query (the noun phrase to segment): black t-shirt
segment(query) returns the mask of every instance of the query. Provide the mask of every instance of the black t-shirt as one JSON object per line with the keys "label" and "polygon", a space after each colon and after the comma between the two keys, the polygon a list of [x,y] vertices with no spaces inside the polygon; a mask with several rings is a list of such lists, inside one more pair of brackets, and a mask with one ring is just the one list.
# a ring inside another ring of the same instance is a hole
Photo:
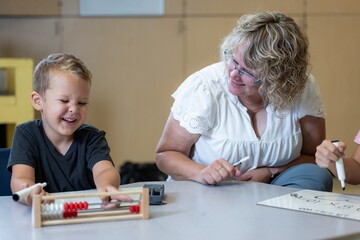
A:
{"label": "black t-shirt", "polygon": [[98,162],[102,160],[108,160],[112,162],[110,155],[110,149],[105,138],[105,132],[89,125],[82,125],[74,134],[73,142],[65,156],[58,152],[54,145],[53,145],[44,132],[43,125],[41,120],[34,120],[18,125],[15,130],[12,146],[7,169],[11,172],[13,164],[23,164],[31,166],[35,169],[35,182],[47,182],[45,189],[48,192],[59,192],[83,190],[96,188],[93,177],[92,170],[93,166]]}

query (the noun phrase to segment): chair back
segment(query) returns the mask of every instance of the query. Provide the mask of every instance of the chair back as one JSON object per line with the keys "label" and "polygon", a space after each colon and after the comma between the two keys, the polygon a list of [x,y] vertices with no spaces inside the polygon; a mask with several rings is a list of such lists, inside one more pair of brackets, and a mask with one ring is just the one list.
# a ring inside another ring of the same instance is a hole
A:
{"label": "chair back", "polygon": [[11,189],[10,187],[11,173],[7,171],[7,165],[10,153],[10,148],[0,148],[0,196],[7,196],[12,195]]}

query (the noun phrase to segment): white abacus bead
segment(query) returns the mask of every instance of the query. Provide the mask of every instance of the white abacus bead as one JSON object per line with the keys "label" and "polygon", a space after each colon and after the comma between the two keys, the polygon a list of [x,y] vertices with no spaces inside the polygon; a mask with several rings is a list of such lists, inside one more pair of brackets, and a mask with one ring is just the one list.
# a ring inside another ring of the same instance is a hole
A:
{"label": "white abacus bead", "polygon": [[43,220],[48,220],[48,215],[47,217],[48,213],[47,212],[43,212],[41,216]]}
{"label": "white abacus bead", "polygon": [[53,213],[54,220],[55,219],[62,219],[63,217],[64,205],[62,204],[55,204],[55,209]]}
{"label": "white abacus bead", "polygon": [[60,209],[60,205],[55,203],[54,204],[54,211],[58,211]]}
{"label": "white abacus bead", "polygon": [[46,209],[45,216],[46,220],[51,220],[52,218],[52,211],[53,213],[52,208],[53,208],[52,204],[47,204]]}
{"label": "white abacus bead", "polygon": [[50,212],[50,204],[46,204],[45,207],[45,212]]}
{"label": "white abacus bead", "polygon": [[58,211],[57,214],[57,219],[63,219],[63,212],[62,211]]}
{"label": "white abacus bead", "polygon": [[64,208],[64,204],[60,204],[59,213],[59,218],[62,219],[63,219]]}
{"label": "white abacus bead", "polygon": [[49,204],[43,204],[41,207],[41,216],[43,220],[47,220],[48,205]]}
{"label": "white abacus bead", "polygon": [[50,220],[63,219],[64,207],[64,203],[62,202],[63,203],[59,203],[43,204],[41,207],[41,216],[42,220]]}
{"label": "white abacus bead", "polygon": [[45,220],[49,220],[53,219],[54,212],[56,207],[55,205],[51,203],[52,204],[47,204],[43,205],[42,210],[42,219]]}
{"label": "white abacus bead", "polygon": [[50,203],[49,210],[51,213],[54,212],[56,207],[55,208],[55,204],[52,203],[51,205]]}
{"label": "white abacus bead", "polygon": [[41,213],[44,213],[45,211],[45,205],[41,205]]}

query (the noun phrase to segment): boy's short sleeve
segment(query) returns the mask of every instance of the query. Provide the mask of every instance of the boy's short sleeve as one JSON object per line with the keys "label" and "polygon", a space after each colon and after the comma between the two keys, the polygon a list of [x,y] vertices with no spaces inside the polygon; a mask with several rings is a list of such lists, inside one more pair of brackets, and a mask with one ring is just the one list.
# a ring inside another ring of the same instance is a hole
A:
{"label": "boy's short sleeve", "polygon": [[189,132],[193,134],[201,134],[205,131],[211,128],[213,115],[212,107],[214,106],[212,103],[212,98],[207,83],[203,80],[199,74],[195,73],[186,79],[172,95],[175,100],[171,109],[174,118],[179,121],[181,126],[183,127]]}
{"label": "boy's short sleeve", "polygon": [[88,159],[87,167],[91,170],[97,162],[104,160],[108,160],[109,161],[114,165],[110,155],[110,148],[107,141],[105,137],[106,134],[105,131],[100,130],[93,128],[92,131],[95,131],[94,132],[89,140],[87,144],[87,150],[86,155],[87,155],[86,159]]}
{"label": "boy's short sleeve", "polygon": [[356,136],[354,140],[355,143],[360,144],[360,129]]}
{"label": "boy's short sleeve", "polygon": [[36,128],[29,122],[16,126],[14,134],[12,143],[11,152],[7,166],[7,170],[12,172],[12,166],[16,164],[22,164],[30,166],[34,168],[38,168],[38,162],[35,160],[38,158],[37,145],[38,147],[37,141],[39,137],[32,129]]}

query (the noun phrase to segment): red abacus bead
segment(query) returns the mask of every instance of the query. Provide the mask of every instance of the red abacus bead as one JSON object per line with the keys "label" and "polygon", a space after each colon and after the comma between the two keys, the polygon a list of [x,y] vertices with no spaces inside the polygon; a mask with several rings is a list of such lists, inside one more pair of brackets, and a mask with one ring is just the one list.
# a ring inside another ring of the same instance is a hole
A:
{"label": "red abacus bead", "polygon": [[74,209],[74,203],[70,202],[72,203],[69,203],[69,207],[70,209]]}
{"label": "red abacus bead", "polygon": [[75,207],[76,210],[81,210],[81,202],[77,202],[75,205],[76,209]]}
{"label": "red abacus bead", "polygon": [[129,207],[129,210],[132,214],[135,210],[133,205]]}
{"label": "red abacus bead", "polygon": [[139,213],[140,207],[139,205],[133,205],[129,207],[130,212],[133,213]]}
{"label": "red abacus bead", "polygon": [[84,209],[87,210],[88,208],[88,202],[86,200],[84,203]]}

